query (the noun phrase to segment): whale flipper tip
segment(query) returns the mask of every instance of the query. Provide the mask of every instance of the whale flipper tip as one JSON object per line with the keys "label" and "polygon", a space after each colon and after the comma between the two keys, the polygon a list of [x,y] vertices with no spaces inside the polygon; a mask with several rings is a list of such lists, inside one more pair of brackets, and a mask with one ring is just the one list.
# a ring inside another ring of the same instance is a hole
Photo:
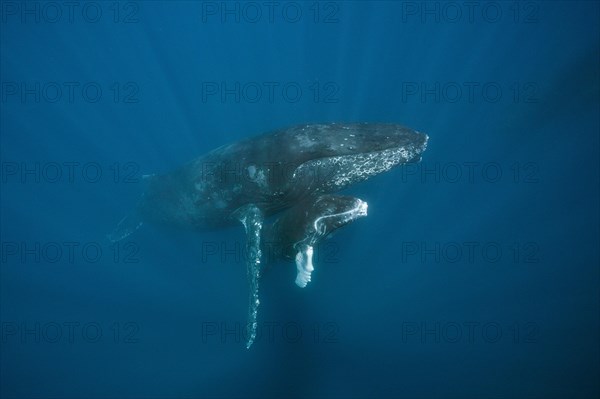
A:
{"label": "whale flipper tip", "polygon": [[312,246],[308,245],[304,245],[298,252],[296,256],[295,261],[297,269],[297,276],[295,282],[299,287],[304,288],[311,280],[311,275],[314,268],[312,261],[314,251]]}

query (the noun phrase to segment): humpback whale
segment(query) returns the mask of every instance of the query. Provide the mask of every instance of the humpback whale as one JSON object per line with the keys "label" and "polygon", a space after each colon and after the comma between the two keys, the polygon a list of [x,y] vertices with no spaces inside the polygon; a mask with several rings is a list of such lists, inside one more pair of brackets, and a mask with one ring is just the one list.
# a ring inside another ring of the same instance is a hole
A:
{"label": "humpback whale", "polygon": [[[256,336],[259,301],[258,287],[263,261],[263,244],[265,240],[279,242],[277,256],[293,260],[297,269],[296,284],[304,288],[310,281],[314,267],[312,260],[314,246],[337,229],[367,214],[367,202],[356,198],[334,194],[340,191],[404,163],[419,161],[428,141],[427,135],[401,125],[385,123],[329,123],[301,125],[275,131],[223,146],[195,159],[170,173],[148,177],[148,185],[132,214],[122,220],[108,237],[113,242],[121,240],[132,233],[144,223],[170,225],[193,230],[203,230],[242,223],[246,231],[247,269],[249,292],[247,349],[251,346]],[[265,223],[270,217],[277,218],[265,227]]]}

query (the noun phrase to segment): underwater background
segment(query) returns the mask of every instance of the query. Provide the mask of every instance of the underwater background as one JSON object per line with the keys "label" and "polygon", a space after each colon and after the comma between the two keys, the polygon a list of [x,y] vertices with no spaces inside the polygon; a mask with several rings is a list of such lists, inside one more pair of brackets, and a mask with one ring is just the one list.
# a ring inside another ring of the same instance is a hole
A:
{"label": "underwater background", "polygon": [[[416,2],[412,1],[274,2],[196,2],[192,1],[84,2],[1,1],[0,5],[1,131],[0,397],[5,398],[169,398],[176,397],[471,398],[593,398],[600,394],[599,307],[599,206],[600,8],[598,2]],[[167,172],[219,146],[274,129],[317,122],[394,122],[428,133],[430,140],[421,163],[400,167],[344,191],[369,202],[369,216],[349,225],[318,249],[312,281],[304,290],[294,285],[295,265],[283,261],[264,272],[260,287],[259,336],[249,351],[244,347],[247,294],[242,227],[198,233],[145,226],[122,243],[110,244],[105,235],[132,210],[144,189],[142,175]]]}

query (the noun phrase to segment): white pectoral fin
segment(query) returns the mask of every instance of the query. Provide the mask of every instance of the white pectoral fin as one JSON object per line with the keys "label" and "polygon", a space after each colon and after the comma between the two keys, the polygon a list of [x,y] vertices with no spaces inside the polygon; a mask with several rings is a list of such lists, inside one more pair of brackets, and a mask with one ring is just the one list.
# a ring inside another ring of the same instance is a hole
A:
{"label": "white pectoral fin", "polygon": [[236,211],[233,215],[245,226],[247,241],[246,245],[248,253],[247,262],[247,275],[249,287],[249,301],[247,331],[247,342],[246,347],[249,348],[253,343],[257,334],[257,322],[258,308],[260,303],[258,294],[261,263],[262,254],[261,249],[261,234],[264,218],[263,213],[255,204],[249,204]]}
{"label": "white pectoral fin", "polygon": [[295,258],[295,261],[297,269],[297,276],[295,282],[299,287],[304,288],[311,280],[311,274],[314,269],[312,261],[313,253],[314,252],[313,247],[308,245],[305,245],[300,248]]}

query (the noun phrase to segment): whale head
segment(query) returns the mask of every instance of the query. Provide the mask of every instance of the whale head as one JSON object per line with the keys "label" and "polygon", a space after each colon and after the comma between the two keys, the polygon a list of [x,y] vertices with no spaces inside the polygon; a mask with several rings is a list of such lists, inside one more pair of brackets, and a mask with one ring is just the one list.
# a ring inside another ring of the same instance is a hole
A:
{"label": "whale head", "polygon": [[389,170],[394,167],[406,163],[419,161],[428,141],[428,135],[398,124],[385,124],[357,123],[355,124],[339,124],[317,125],[308,132],[296,136],[299,151],[310,155],[307,161],[298,166],[292,177],[292,184],[296,187],[309,187],[309,191],[320,193],[329,193],[341,190],[348,186]]}

